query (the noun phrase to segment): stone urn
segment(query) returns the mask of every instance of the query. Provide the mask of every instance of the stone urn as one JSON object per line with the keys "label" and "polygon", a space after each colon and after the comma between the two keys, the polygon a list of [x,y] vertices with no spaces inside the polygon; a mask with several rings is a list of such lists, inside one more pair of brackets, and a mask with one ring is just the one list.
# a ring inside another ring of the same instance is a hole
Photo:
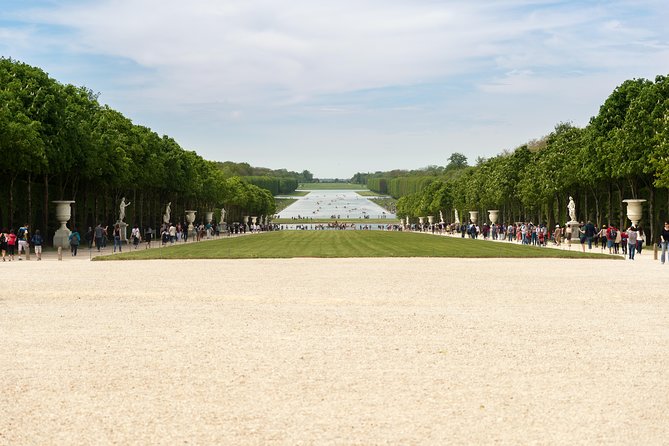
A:
{"label": "stone urn", "polygon": [[627,204],[627,216],[634,226],[636,227],[641,219],[643,210],[642,203],[648,200],[642,199],[627,199],[622,201]]}
{"label": "stone urn", "polygon": [[213,216],[214,212],[212,211],[205,213],[205,221],[210,224],[211,224],[213,220]]}
{"label": "stone urn", "polygon": [[53,240],[53,247],[60,248],[69,247],[69,237],[71,232],[66,225],[71,216],[71,204],[75,203],[75,201],[61,200],[56,201],[52,201],[56,206],[56,218],[60,225],[59,229],[55,232]]}
{"label": "stone urn", "polygon": [[434,216],[430,216],[426,217],[428,218],[428,222],[431,226],[434,222]]}
{"label": "stone urn", "polygon": [[419,223],[421,227],[422,227],[424,223],[425,217],[418,217],[419,219]]}
{"label": "stone urn", "polygon": [[493,225],[497,223],[498,218],[499,214],[499,210],[488,210],[490,220]]}
{"label": "stone urn", "polygon": [[476,224],[478,220],[478,211],[469,211],[470,219],[473,224]]}
{"label": "stone urn", "polygon": [[194,232],[194,228],[193,224],[195,220],[195,215],[197,211],[195,210],[185,210],[186,216],[186,220],[188,223],[188,229],[189,235],[193,233]]}

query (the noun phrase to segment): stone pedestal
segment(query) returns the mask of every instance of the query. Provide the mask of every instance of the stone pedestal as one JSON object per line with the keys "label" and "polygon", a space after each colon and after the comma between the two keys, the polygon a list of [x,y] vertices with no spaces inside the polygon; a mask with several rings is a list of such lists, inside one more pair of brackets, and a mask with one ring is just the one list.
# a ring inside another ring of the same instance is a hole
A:
{"label": "stone pedestal", "polygon": [[[571,239],[570,244],[575,243],[579,243],[579,239],[580,233],[579,229],[581,224],[577,221],[570,221],[566,223],[566,227],[570,228],[571,234]],[[566,232],[565,234],[565,240],[566,238]]]}
{"label": "stone pedestal", "polygon": [[193,224],[195,220],[195,215],[197,211],[193,210],[185,210],[186,216],[186,220],[188,224],[188,232],[189,238],[193,237],[193,240],[196,236],[195,229]]}
{"label": "stone pedestal", "polygon": [[118,221],[117,220],[116,225],[118,225],[120,230],[121,242],[128,242],[127,233],[127,223],[126,223],[122,221]]}
{"label": "stone pedestal", "polygon": [[53,240],[53,247],[58,248],[69,247],[69,238],[71,231],[67,228],[66,224],[69,220],[71,216],[71,204],[75,203],[75,201],[60,201],[53,201],[56,206],[56,218],[60,225],[59,229],[55,232]]}

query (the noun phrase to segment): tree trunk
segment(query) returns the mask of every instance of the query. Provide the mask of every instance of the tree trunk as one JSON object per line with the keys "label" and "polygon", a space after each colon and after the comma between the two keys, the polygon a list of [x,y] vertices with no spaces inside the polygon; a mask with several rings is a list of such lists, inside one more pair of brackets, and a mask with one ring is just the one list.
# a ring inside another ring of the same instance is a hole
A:
{"label": "tree trunk", "polygon": [[34,223],[33,219],[32,198],[31,183],[32,183],[31,179],[32,175],[31,173],[28,173],[27,191],[28,195],[27,200],[28,198],[28,218],[25,220],[33,227]]}
{"label": "tree trunk", "polygon": [[43,233],[45,238],[48,238],[50,234],[48,232],[48,226],[49,204],[49,183],[48,181],[49,175],[45,173],[44,176],[44,201],[43,224]]}

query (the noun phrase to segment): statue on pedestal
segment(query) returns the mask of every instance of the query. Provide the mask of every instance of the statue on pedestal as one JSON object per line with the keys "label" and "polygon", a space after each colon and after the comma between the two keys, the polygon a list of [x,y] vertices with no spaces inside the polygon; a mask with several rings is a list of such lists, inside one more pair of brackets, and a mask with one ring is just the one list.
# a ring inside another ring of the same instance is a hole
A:
{"label": "statue on pedestal", "polygon": [[125,201],[125,197],[123,197],[119,206],[119,222],[123,222],[123,221],[125,217],[125,208],[131,204],[130,202],[126,203]]}
{"label": "statue on pedestal", "polygon": [[221,209],[221,213],[220,222],[222,225],[225,221],[225,219],[226,211],[224,207],[222,208]]}
{"label": "statue on pedestal", "polygon": [[166,206],[165,214],[164,214],[163,218],[163,222],[166,223],[170,223],[171,213],[171,202],[169,202]]}
{"label": "statue on pedestal", "polygon": [[570,195],[569,197],[569,202],[567,207],[570,218],[570,221],[576,221],[576,214],[575,203],[572,197]]}

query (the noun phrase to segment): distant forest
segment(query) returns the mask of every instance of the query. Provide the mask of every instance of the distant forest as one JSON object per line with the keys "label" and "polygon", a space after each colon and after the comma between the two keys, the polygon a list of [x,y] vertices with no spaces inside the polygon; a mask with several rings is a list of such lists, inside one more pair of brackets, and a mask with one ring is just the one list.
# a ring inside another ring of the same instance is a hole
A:
{"label": "distant forest", "polygon": [[550,134],[489,159],[479,158],[472,167],[464,154],[454,152],[443,166],[431,166],[415,171],[398,170],[386,172],[358,173],[351,178],[353,182],[367,185],[371,190],[398,198],[397,211],[400,217],[438,216],[440,209],[451,222],[454,209],[458,209],[461,220],[467,220],[469,210],[479,211],[479,221],[487,221],[487,210],[500,209],[500,221],[507,223],[523,221],[552,225],[566,222],[568,197],[573,195],[579,220],[624,227],[629,224],[623,199],[634,198],[647,199],[641,223],[653,240],[657,240],[661,222],[669,217],[669,77],[657,76],[655,80],[637,79],[625,81],[614,90],[585,128],[579,128],[569,123],[558,123]]}
{"label": "distant forest", "polygon": [[172,214],[177,219],[184,219],[186,209],[196,209],[199,221],[205,212],[215,210],[218,219],[221,207],[226,207],[228,221],[239,221],[243,215],[272,215],[276,209],[273,195],[295,191],[299,182],[314,180],[307,169],[301,173],[253,167],[246,163],[216,162],[205,160],[193,151],[185,150],[173,139],[166,135],[158,135],[149,128],[137,125],[117,111],[99,103],[97,95],[87,88],[61,84],[40,69],[11,59],[0,58],[0,191],[0,227],[10,229],[27,222],[50,237],[57,227],[53,200],[76,200],[69,226],[82,228],[100,223],[111,224],[118,218],[118,204],[123,196],[131,203],[126,212],[126,223],[156,227],[160,225],[166,204],[171,201]]}

